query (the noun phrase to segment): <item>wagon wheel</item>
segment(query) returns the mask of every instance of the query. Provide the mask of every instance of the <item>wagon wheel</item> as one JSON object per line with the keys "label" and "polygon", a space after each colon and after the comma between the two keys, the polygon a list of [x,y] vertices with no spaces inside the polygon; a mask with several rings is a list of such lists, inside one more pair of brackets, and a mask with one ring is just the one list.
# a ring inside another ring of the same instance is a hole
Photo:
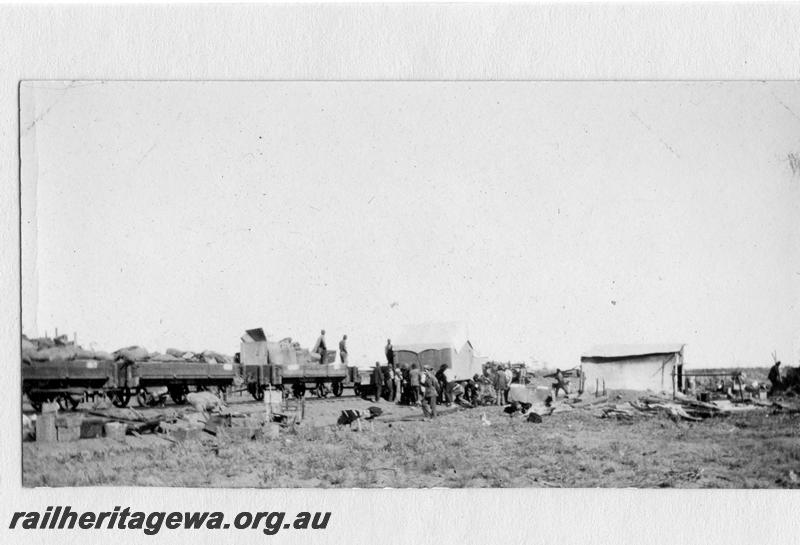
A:
{"label": "wagon wheel", "polygon": [[328,395],[327,394],[326,388],[324,383],[317,383],[316,387],[314,388],[314,392],[317,397],[320,398],[324,398]]}
{"label": "wagon wheel", "polygon": [[354,394],[356,397],[360,397],[361,395],[361,390],[360,385],[356,383],[356,384],[353,385],[353,390]]}
{"label": "wagon wheel", "polygon": [[57,401],[61,410],[67,411],[68,410],[76,410],[79,405],[81,401],[81,397],[75,398],[70,393],[65,393],[58,397]]}
{"label": "wagon wheel", "polygon": [[337,381],[332,384],[332,390],[335,397],[339,397],[343,394],[344,386],[342,382],[343,381]]}
{"label": "wagon wheel", "polygon": [[185,404],[186,402],[187,387],[183,385],[169,387],[169,394],[174,403],[180,405]]}
{"label": "wagon wheel", "polygon": [[264,391],[263,387],[259,384],[255,383],[248,384],[248,390],[252,397],[257,401],[263,401],[264,395]]}
{"label": "wagon wheel", "polygon": [[304,383],[295,383],[292,387],[292,392],[295,398],[300,398],[304,397],[306,391],[306,387]]}
{"label": "wagon wheel", "polygon": [[111,395],[111,401],[113,405],[119,408],[125,408],[128,404],[132,395],[130,388],[127,387],[116,391]]}
{"label": "wagon wheel", "polygon": [[45,399],[37,395],[28,393],[28,399],[31,406],[37,413],[41,413],[43,403]]}

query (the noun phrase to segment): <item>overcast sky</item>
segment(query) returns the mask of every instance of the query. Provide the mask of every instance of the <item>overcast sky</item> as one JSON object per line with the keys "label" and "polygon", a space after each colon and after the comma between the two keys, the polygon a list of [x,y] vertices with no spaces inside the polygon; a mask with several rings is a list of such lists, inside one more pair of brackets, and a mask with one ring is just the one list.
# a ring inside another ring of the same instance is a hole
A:
{"label": "overcast sky", "polygon": [[459,320],[467,321],[475,349],[493,359],[546,361],[565,368],[579,364],[580,353],[595,343],[685,342],[687,362],[693,366],[766,365],[774,349],[786,364],[797,365],[800,354],[800,172],[793,172],[790,155],[800,153],[800,85],[793,83],[466,83],[261,83],[30,83],[21,84],[23,235],[23,333],[77,332],[80,344],[110,350],[134,343],[159,352],[171,347],[234,353],[244,328],[263,327],[275,340],[289,335],[309,347],[323,327],[332,345],[346,332],[356,364],[382,359],[382,346],[402,323]]}

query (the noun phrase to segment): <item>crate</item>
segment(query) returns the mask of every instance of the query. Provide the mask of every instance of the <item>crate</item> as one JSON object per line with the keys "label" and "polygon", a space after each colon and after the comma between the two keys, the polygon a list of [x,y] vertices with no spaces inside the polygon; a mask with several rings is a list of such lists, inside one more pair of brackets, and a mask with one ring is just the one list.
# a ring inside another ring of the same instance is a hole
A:
{"label": "crate", "polygon": [[104,420],[100,418],[85,418],[80,424],[80,438],[95,438],[103,435]]}
{"label": "crate", "polygon": [[181,427],[170,430],[169,435],[173,440],[178,442],[198,440],[202,437],[202,429],[195,427]]}
{"label": "crate", "polygon": [[51,413],[43,413],[39,415],[36,421],[36,442],[53,442],[57,441],[57,435],[55,423],[56,419],[56,413],[49,412]]}
{"label": "crate", "polygon": [[57,442],[71,442],[76,441],[80,438],[81,430],[81,426],[75,426],[71,427],[56,427]]}
{"label": "crate", "polygon": [[103,429],[105,437],[110,438],[108,439],[124,440],[125,435],[127,426],[124,424],[117,422],[108,422],[104,424]]}
{"label": "crate", "polygon": [[83,419],[81,415],[69,414],[62,414],[57,416],[56,417],[55,424],[57,428],[64,427],[80,427]]}

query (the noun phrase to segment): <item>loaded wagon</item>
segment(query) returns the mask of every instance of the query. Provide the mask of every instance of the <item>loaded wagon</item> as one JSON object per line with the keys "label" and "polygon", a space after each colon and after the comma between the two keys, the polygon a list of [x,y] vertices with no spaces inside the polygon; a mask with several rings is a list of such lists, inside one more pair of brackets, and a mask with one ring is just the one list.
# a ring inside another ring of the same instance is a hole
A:
{"label": "loaded wagon", "polygon": [[86,359],[58,359],[51,361],[35,361],[22,363],[22,388],[36,412],[40,411],[44,402],[58,401],[62,408],[76,408],[85,395],[94,395],[101,394],[109,396],[114,404],[121,407],[126,406],[130,398],[130,391],[128,386],[132,381],[130,365],[120,361]]}
{"label": "loaded wagon", "polygon": [[239,357],[242,368],[242,374],[249,393],[257,400],[262,400],[267,389],[272,388],[282,390],[284,395],[291,393],[297,397],[302,397],[309,389],[319,397],[325,397],[329,389],[337,397],[342,395],[346,383],[353,383],[358,372],[357,367],[349,367],[336,362],[337,351],[328,351],[324,362],[319,361],[318,356],[301,347],[289,337],[278,342],[268,341],[262,328],[248,330],[241,338],[241,351]]}
{"label": "loaded wagon", "polygon": [[200,391],[215,387],[224,390],[234,382],[235,370],[233,364],[226,364],[199,362],[151,360],[147,361],[76,359],[25,362],[22,366],[22,380],[23,390],[35,411],[40,411],[43,401],[57,401],[65,408],[76,408],[84,396],[107,395],[115,406],[126,407],[134,394],[143,406],[148,389],[166,388],[175,403],[184,403],[191,386]]}
{"label": "loaded wagon", "polygon": [[133,381],[131,385],[135,390],[140,405],[146,405],[147,389],[166,387],[172,400],[177,404],[182,404],[186,402],[186,394],[190,392],[190,386],[199,391],[217,387],[224,397],[225,389],[233,384],[235,374],[234,365],[230,363],[212,363],[188,361],[171,361],[150,360],[132,363],[132,373]]}

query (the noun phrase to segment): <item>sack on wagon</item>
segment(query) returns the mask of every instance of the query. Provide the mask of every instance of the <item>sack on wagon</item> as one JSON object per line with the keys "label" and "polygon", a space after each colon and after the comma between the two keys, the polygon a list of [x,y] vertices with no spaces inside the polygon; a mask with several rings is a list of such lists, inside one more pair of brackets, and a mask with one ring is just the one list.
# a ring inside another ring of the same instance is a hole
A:
{"label": "sack on wagon", "polygon": [[113,354],[116,359],[122,359],[129,362],[144,361],[149,359],[149,353],[145,348],[138,346],[131,346],[117,350]]}
{"label": "sack on wagon", "polygon": [[30,355],[31,359],[35,361],[47,361],[70,360],[75,358],[78,352],[78,348],[74,346],[53,346],[53,347],[42,349],[35,352]]}
{"label": "sack on wagon", "polygon": [[114,357],[109,353],[105,351],[94,351],[93,354],[92,359],[94,359],[104,361],[113,361]]}
{"label": "sack on wagon", "polygon": [[220,363],[218,364],[232,363],[232,358],[229,357],[211,350],[204,350],[201,355],[207,363]]}
{"label": "sack on wagon", "polygon": [[156,352],[150,354],[150,361],[175,362],[184,361],[180,358],[174,356],[170,354],[163,354]]}
{"label": "sack on wagon", "polygon": [[177,359],[185,361],[199,361],[198,356],[194,352],[180,349],[170,348],[166,350],[166,354]]}

